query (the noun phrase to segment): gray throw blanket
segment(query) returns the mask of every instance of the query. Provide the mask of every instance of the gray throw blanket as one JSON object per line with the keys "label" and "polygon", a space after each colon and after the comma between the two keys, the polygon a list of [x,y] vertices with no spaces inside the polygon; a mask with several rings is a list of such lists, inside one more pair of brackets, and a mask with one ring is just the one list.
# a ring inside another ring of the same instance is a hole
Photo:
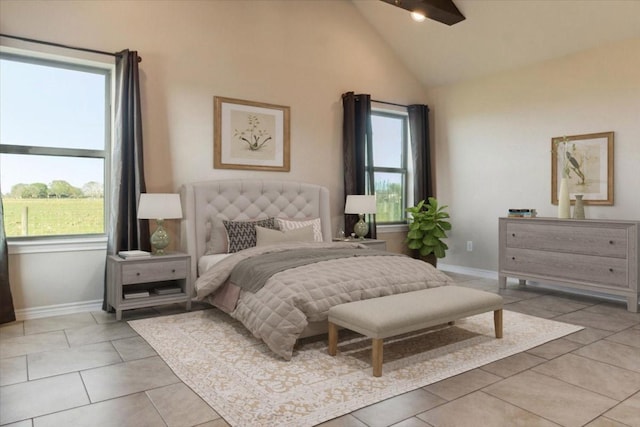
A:
{"label": "gray throw blanket", "polygon": [[230,276],[230,282],[243,289],[254,293],[261,289],[270,277],[279,272],[298,267],[314,263],[336,259],[343,258],[367,256],[406,256],[401,254],[393,253],[372,249],[303,249],[290,252],[281,252],[265,254],[240,261],[233,269]]}

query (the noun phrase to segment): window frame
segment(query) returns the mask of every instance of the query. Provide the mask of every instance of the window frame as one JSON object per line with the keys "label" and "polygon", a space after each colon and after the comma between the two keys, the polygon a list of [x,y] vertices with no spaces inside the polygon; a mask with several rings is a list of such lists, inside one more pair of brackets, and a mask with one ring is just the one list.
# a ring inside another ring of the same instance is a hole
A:
{"label": "window frame", "polygon": [[[409,165],[409,131],[410,133],[408,112],[406,108],[396,107],[392,109],[379,106],[372,105],[371,112],[371,117],[377,116],[402,120],[401,152],[401,167],[383,167],[372,165],[367,165],[367,168],[371,171],[374,178],[373,186],[375,191],[375,176],[376,172],[383,173],[401,173],[402,201],[401,211],[404,212],[409,205],[409,193],[410,177],[411,173]],[[386,221],[382,222],[376,217],[377,226],[388,227],[408,224],[406,217],[400,221]],[[372,129],[372,148],[375,136]]]}
{"label": "window frame", "polygon": [[103,149],[91,149],[5,144],[0,144],[0,154],[32,155],[71,158],[90,158],[103,160],[103,216],[104,230],[100,233],[68,234],[25,236],[5,236],[9,245],[16,244],[39,245],[39,242],[43,244],[59,244],[66,241],[75,245],[82,241],[106,243],[107,227],[110,209],[108,196],[111,159],[110,152],[112,143],[113,116],[112,112],[114,79],[114,66],[110,64],[64,56],[45,54],[39,52],[8,48],[0,45],[0,59],[36,65],[52,67],[101,75],[104,77],[104,142]]}

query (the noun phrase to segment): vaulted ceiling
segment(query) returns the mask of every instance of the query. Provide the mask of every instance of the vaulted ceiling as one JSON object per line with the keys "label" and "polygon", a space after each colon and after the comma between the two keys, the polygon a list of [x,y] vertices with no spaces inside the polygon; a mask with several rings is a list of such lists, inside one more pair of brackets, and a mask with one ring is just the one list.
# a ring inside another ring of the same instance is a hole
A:
{"label": "vaulted ceiling", "polygon": [[414,22],[407,11],[382,1],[364,0],[352,0],[356,7],[364,17],[379,33],[411,71],[428,87],[454,83],[532,64],[630,38],[640,38],[640,0],[454,0],[455,5],[467,19],[451,26],[429,19],[422,22]]}

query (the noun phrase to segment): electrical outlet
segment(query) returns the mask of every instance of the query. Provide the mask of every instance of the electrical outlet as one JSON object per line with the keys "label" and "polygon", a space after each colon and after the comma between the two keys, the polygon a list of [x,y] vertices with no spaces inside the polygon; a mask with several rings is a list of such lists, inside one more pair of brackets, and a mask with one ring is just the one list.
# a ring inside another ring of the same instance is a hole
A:
{"label": "electrical outlet", "polygon": [[469,251],[469,252],[473,251],[473,242],[471,241],[467,241],[467,251]]}

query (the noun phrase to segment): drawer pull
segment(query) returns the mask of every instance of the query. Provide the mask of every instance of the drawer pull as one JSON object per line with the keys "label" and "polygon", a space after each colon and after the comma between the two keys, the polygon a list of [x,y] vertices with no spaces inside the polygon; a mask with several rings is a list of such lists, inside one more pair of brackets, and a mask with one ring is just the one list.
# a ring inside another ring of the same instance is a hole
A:
{"label": "drawer pull", "polygon": [[610,244],[614,244],[614,241],[610,240],[609,243]]}
{"label": "drawer pull", "polygon": [[609,268],[609,272],[613,272],[613,268]]}
{"label": "drawer pull", "polygon": [[140,272],[136,272],[136,276],[140,276]]}
{"label": "drawer pull", "polygon": [[175,273],[177,271],[174,269],[172,269],[172,273]]}
{"label": "drawer pull", "polygon": [[512,257],[512,260],[515,260],[516,258],[517,257]]}
{"label": "drawer pull", "polygon": [[517,235],[514,233],[512,233],[512,237],[515,237]]}

